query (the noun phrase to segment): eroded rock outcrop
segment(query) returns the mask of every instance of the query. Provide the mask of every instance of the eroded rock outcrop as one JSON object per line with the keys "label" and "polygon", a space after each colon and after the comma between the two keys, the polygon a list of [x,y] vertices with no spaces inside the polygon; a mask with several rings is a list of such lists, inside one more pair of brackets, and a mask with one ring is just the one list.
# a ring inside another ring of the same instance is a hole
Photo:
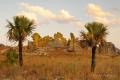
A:
{"label": "eroded rock outcrop", "polygon": [[[107,55],[111,54],[116,54],[114,55],[119,54],[120,54],[120,49],[116,48],[114,44],[111,42],[106,42],[104,43],[100,46],[98,47],[96,51],[98,55],[99,54],[109,54]],[[80,40],[80,44],[81,48],[87,48],[85,49],[89,48],[89,46],[88,42],[84,40]]]}

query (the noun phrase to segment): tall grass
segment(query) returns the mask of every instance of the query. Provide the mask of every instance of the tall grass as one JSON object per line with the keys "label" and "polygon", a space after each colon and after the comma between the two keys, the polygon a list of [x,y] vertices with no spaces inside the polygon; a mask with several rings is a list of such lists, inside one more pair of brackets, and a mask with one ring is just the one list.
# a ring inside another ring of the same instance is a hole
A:
{"label": "tall grass", "polygon": [[85,56],[79,55],[51,55],[49,56],[24,56],[24,66],[21,68],[20,68],[17,66],[7,66],[0,68],[0,80],[8,79],[13,80],[120,80],[120,59],[119,57],[117,58],[112,59],[111,57],[107,57],[97,56],[96,63],[97,61],[97,64],[95,72],[93,73],[90,72],[90,64],[91,58],[90,60],[90,55]]}

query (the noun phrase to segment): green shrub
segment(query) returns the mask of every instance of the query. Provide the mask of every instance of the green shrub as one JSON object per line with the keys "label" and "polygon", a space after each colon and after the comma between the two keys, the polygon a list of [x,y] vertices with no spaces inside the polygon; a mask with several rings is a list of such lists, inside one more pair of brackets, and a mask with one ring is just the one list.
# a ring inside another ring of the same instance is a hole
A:
{"label": "green shrub", "polygon": [[15,50],[11,49],[10,49],[5,53],[6,57],[6,62],[11,64],[15,64],[17,62],[18,56],[18,55]]}

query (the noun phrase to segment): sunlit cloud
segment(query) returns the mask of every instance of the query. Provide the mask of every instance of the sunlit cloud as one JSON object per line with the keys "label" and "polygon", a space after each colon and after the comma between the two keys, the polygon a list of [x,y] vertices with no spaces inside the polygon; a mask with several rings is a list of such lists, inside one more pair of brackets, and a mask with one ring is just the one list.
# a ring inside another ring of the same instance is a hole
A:
{"label": "sunlit cloud", "polygon": [[[80,27],[84,25],[80,22],[80,21],[70,14],[67,10],[61,9],[58,14],[55,13],[50,10],[40,6],[33,5],[26,3],[20,3],[20,7],[21,7],[23,11],[24,9],[24,13],[30,12],[35,14],[36,15],[45,18],[43,19],[47,19],[43,21],[45,23],[44,21],[53,21],[59,23],[63,23],[72,24],[72,25]],[[35,19],[35,16],[34,17]],[[37,20],[37,17],[36,18]]]}
{"label": "sunlit cloud", "polygon": [[93,16],[104,17],[110,16],[111,14],[109,12],[103,11],[101,7],[95,4],[90,3],[89,5],[88,3],[88,13]]}
{"label": "sunlit cloud", "polygon": [[103,10],[101,7],[95,4],[89,3],[87,7],[87,11],[88,15],[96,20],[96,21],[101,22],[108,23],[109,22],[107,18],[107,17],[112,16],[112,14]]}
{"label": "sunlit cloud", "polygon": [[20,3],[20,5],[24,10],[29,11],[30,11],[41,16],[44,16],[46,18],[52,18],[56,16],[51,12],[51,11],[40,6],[37,6],[26,3]]}
{"label": "sunlit cloud", "polygon": [[91,3],[90,2],[87,6],[87,14],[96,21],[101,22],[108,25],[113,25],[120,24],[120,16],[118,16],[114,14],[109,12],[102,9],[103,8],[98,5]]}
{"label": "sunlit cloud", "polygon": [[36,22],[37,21],[37,17],[34,13],[30,12],[22,11],[18,13],[17,16],[19,16],[23,15],[27,17],[28,19],[33,20]]}

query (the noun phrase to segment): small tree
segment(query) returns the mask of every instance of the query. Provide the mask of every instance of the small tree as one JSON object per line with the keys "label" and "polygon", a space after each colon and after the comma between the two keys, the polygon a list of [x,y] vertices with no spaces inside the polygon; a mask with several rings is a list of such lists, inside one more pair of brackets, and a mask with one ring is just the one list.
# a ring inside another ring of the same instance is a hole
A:
{"label": "small tree", "polygon": [[38,33],[34,33],[32,36],[33,39],[33,43],[36,49],[37,48],[40,46],[41,37]]}
{"label": "small tree", "polygon": [[41,43],[42,47],[46,47],[47,46],[49,42],[53,40],[53,38],[48,35],[46,37],[45,35],[42,39]]}
{"label": "small tree", "polygon": [[57,46],[62,47],[66,47],[67,43],[67,41],[65,37],[64,37],[62,33],[58,32],[54,34],[54,39],[56,43],[56,47],[59,47]]}
{"label": "small tree", "polygon": [[15,50],[11,49],[10,49],[5,52],[6,58],[6,62],[11,64],[15,64],[17,61],[18,55]]}

